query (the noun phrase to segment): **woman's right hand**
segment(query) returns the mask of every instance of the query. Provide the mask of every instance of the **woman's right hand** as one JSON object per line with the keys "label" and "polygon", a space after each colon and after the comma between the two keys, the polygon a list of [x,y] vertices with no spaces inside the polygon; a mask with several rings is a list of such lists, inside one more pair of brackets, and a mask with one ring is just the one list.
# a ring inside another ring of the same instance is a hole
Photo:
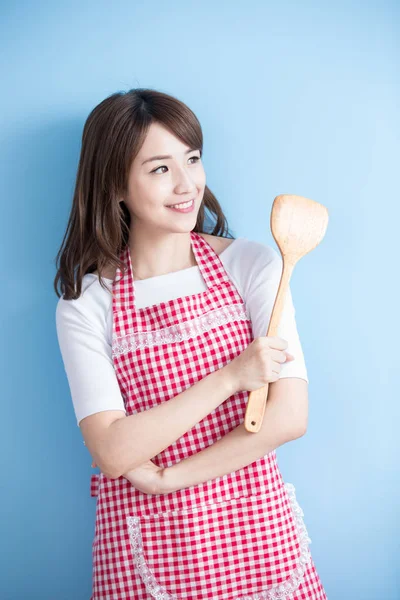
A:
{"label": "woman's right hand", "polygon": [[295,359],[290,353],[285,352],[289,342],[277,336],[273,337],[262,336],[254,339],[245,350],[224,367],[226,374],[230,379],[234,388],[237,392],[242,390],[253,391],[278,380],[282,364]]}

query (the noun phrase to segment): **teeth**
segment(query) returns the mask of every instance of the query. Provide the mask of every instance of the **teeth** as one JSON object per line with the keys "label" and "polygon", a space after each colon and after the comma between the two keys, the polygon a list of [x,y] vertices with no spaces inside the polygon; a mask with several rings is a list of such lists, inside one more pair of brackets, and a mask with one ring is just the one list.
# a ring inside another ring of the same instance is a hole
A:
{"label": "teeth", "polygon": [[169,206],[172,208],[186,208],[191,206],[193,202],[193,200],[185,203],[183,203]]}

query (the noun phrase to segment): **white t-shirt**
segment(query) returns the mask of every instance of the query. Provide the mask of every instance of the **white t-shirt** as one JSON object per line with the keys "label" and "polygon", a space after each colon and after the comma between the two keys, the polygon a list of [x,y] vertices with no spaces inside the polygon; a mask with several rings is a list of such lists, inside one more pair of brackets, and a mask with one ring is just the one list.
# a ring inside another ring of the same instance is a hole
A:
{"label": "white t-shirt", "polygon": [[[56,309],[56,327],[59,344],[72,398],[77,424],[86,416],[105,410],[119,410],[126,411],[114,368],[111,351],[113,317],[111,293],[101,287],[97,274],[87,274],[83,277],[81,296],[75,300],[66,300],[60,296]],[[270,246],[241,237],[234,240],[219,256],[228,275],[244,300],[246,312],[250,319],[254,338],[266,335],[282,272],[282,260],[277,251]],[[179,297],[203,292],[207,288],[198,265],[182,270],[134,282],[136,307],[141,308]],[[277,335],[288,342],[287,351],[294,355],[295,360],[282,364],[279,377],[298,377],[308,381],[306,366],[296,324],[291,292],[289,287]],[[112,280],[102,278],[108,289],[112,290]]]}

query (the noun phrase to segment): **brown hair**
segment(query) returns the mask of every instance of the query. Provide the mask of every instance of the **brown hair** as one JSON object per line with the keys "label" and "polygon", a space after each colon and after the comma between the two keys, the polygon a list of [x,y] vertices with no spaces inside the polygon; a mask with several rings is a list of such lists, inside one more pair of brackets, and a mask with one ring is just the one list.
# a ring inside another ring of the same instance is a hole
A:
{"label": "brown hair", "polygon": [[[106,265],[118,266],[125,275],[126,266],[118,257],[129,241],[130,215],[125,203],[117,201],[126,189],[130,167],[143,143],[152,122],[159,122],[189,147],[200,149],[200,157],[203,152],[203,138],[201,126],[196,116],[185,104],[174,97],[152,89],[139,88],[112,94],[97,105],[88,116],[83,129],[81,150],[70,217],[62,243],[55,260],[57,271],[53,286],[58,297],[63,294],[65,300],[76,299],[81,295],[83,275],[98,270],[100,284],[105,288],[100,274]],[[195,228],[192,231],[231,238],[226,218],[217,199],[206,185]],[[205,232],[206,208],[215,220],[213,231]],[[61,294],[57,291],[60,282]]]}

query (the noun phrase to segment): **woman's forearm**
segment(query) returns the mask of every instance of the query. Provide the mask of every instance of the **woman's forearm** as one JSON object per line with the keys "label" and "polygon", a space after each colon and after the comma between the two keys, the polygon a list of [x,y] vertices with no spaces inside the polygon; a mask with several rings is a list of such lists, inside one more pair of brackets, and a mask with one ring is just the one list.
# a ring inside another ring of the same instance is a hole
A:
{"label": "woman's forearm", "polygon": [[246,430],[243,423],[210,446],[164,470],[162,474],[163,484],[162,482],[163,493],[168,493],[208,481],[240,469],[256,461],[281,445],[296,438],[301,436],[304,432],[301,426],[296,426],[291,419],[292,412],[290,407],[295,403],[305,405],[306,400],[303,393],[303,398],[299,397],[292,398],[280,396],[268,397],[262,427],[258,433],[251,433]]}
{"label": "woman's forearm", "polygon": [[115,420],[108,429],[108,433],[96,456],[95,449],[91,452],[94,459],[101,469],[108,477],[115,479],[144,464],[160,453],[182,436],[215,409],[228,398],[236,392],[236,382],[228,368],[228,365],[212,372],[179,394],[165,402],[161,402],[150,409]]}
{"label": "woman's forearm", "polygon": [[258,434],[248,433],[243,423],[210,446],[164,470],[163,475],[163,492],[168,493],[208,481],[240,469],[252,463],[287,441],[281,437],[279,432],[271,431],[268,442]]}

